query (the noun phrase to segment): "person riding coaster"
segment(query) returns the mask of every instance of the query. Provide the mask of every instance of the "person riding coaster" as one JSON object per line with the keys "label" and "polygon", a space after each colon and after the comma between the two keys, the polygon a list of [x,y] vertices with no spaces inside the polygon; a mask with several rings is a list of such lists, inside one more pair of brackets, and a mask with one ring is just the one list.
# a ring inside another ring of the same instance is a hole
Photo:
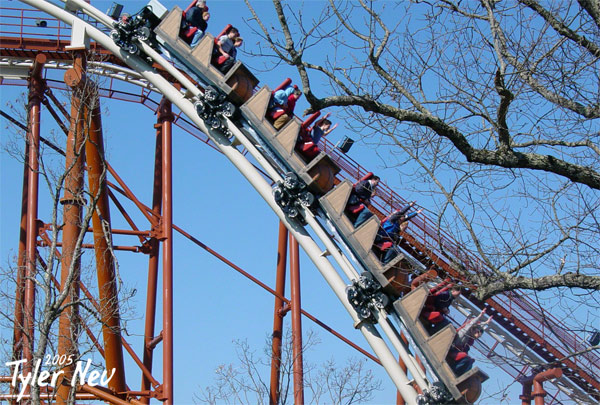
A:
{"label": "person riding coaster", "polygon": [[380,178],[371,172],[369,172],[356,183],[354,185],[346,205],[345,211],[348,218],[352,221],[355,228],[358,228],[363,223],[367,221],[373,214],[367,207],[373,194],[380,180]]}
{"label": "person riding coaster", "polygon": [[140,55],[140,46],[135,42],[140,41],[148,43],[151,47],[159,53],[163,53],[162,52],[153,32],[155,28],[159,25],[160,20],[153,11],[151,6],[147,5],[137,13],[131,16],[125,12],[119,20],[113,23],[113,29],[110,33],[111,39],[120,47],[126,50],[131,54],[136,55]]}

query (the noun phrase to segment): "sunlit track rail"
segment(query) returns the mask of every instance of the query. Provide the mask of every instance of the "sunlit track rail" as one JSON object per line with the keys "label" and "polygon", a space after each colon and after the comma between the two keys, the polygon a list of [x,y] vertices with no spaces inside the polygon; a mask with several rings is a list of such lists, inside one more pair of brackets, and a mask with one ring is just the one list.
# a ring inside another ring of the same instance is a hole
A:
{"label": "sunlit track rail", "polygon": [[[221,133],[208,130],[197,116],[191,101],[165,79],[165,75],[147,72],[144,62],[119,50],[102,32],[91,29],[90,36],[112,55],[120,55],[135,70],[145,71],[144,75],[128,81],[141,88],[143,83],[147,83],[147,93],[140,96],[139,102],[146,104],[150,98],[150,93],[159,92],[169,98],[189,119],[182,118],[185,123],[189,123],[208,135],[207,139],[229,158],[243,173],[276,213],[288,226],[308,252],[312,251],[315,257],[311,257],[322,272],[342,302],[357,322],[356,315],[348,304],[343,291],[348,280],[356,278],[361,269],[342,257],[337,258],[338,264],[344,271],[347,281],[343,281],[327,261],[317,255],[320,251],[311,238],[297,223],[289,221],[273,200],[270,186],[239,152]],[[518,315],[524,313],[536,315],[536,311],[526,298],[515,292],[486,302],[493,312],[500,327],[496,326],[498,333],[508,333],[527,350],[516,347],[516,351],[536,353],[539,357],[547,361],[555,360],[564,354],[556,348],[565,347],[575,351],[580,348],[581,343],[573,334],[559,334],[558,324],[550,325],[551,330],[537,319],[520,320]],[[453,242],[450,238],[424,219],[415,223],[421,232],[406,234],[406,252],[425,267],[434,262],[452,276],[458,275],[450,264],[454,260],[473,268],[485,271],[485,267]],[[599,358],[592,352],[583,356],[589,361],[589,365],[566,360],[564,364],[572,373],[566,383],[573,390],[580,390],[579,395],[586,395],[590,387],[598,393],[598,382],[594,377]],[[230,128],[254,158],[261,163],[266,173],[275,181],[282,181],[282,168],[274,167],[254,146],[252,142],[229,121]],[[331,144],[325,142],[321,146],[345,172],[347,177],[354,179],[360,178],[366,171],[336,151]],[[375,201],[378,216],[383,217],[406,202],[383,186]],[[372,326],[361,324],[362,331],[378,354],[390,360],[390,351],[382,345]],[[331,252],[341,252],[340,248],[326,234],[310,212],[305,212],[306,219],[317,233],[321,232],[322,241]],[[398,386],[407,381],[399,374],[395,361],[386,367]],[[47,9],[51,14],[67,23],[75,21],[72,15],[59,9],[53,10]],[[89,14],[99,18],[99,23],[110,21],[108,17],[88,7]],[[46,9],[49,5],[43,1],[23,1],[34,6]],[[11,61],[18,60],[18,56],[8,55],[3,42],[2,56]],[[28,42],[30,53],[34,51],[37,41]],[[394,330],[387,330],[392,340],[397,338]],[[381,313],[380,324],[386,325],[385,313]],[[409,400],[415,396],[414,392],[405,392]],[[181,83],[190,90],[190,81]],[[421,382],[421,388],[427,388],[427,382]],[[473,302],[481,309],[484,303]],[[200,94],[204,89],[195,90],[195,95]],[[338,175],[338,181],[343,180],[343,176]],[[162,68],[168,68],[162,60]],[[174,73],[170,78],[179,74]]]}

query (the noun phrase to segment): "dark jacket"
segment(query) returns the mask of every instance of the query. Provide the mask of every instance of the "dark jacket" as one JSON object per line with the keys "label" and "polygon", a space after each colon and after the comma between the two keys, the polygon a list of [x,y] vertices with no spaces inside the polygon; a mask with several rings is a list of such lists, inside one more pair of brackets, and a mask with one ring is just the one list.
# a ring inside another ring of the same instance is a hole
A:
{"label": "dark jacket", "polygon": [[446,308],[450,307],[452,303],[454,298],[452,295],[450,290],[446,290],[439,293],[434,296],[434,304],[433,302],[434,307],[437,311],[441,311]]}
{"label": "dark jacket", "polygon": [[370,199],[374,192],[374,188],[369,180],[362,180],[355,185],[352,192],[352,195],[356,196],[360,201],[366,204],[370,202]]}
{"label": "dark jacket", "polygon": [[202,17],[205,10],[198,7],[194,6],[187,11],[185,17],[186,22],[191,26],[197,27],[199,31],[205,32],[207,28],[207,22]]}

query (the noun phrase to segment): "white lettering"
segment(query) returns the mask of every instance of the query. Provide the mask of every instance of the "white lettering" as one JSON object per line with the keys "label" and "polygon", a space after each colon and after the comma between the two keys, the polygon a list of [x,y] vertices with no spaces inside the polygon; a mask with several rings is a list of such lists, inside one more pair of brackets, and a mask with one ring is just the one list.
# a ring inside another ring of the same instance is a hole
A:
{"label": "white lettering", "polygon": [[85,384],[85,378],[89,370],[91,362],[91,358],[90,360],[89,358],[86,364],[85,370],[82,370],[82,365],[81,361],[77,361],[77,365],[72,380],[71,384],[74,388],[76,386],[78,377],[81,380],[80,384],[83,385]]}
{"label": "white lettering", "polygon": [[104,386],[107,386],[110,381],[113,377],[115,373],[116,368],[112,368],[110,376],[108,379],[104,379],[107,375],[107,371],[105,370],[102,374],[101,380],[101,384]]}
{"label": "white lettering", "polygon": [[24,393],[25,393],[26,387],[29,383],[32,378],[32,373],[28,371],[27,376],[24,377],[23,374],[19,374],[19,380],[20,378],[22,384],[21,387],[20,391],[17,398],[17,402],[20,402]]}
{"label": "white lettering", "polygon": [[100,372],[96,371],[98,370],[93,370],[90,374],[88,378],[88,383],[90,386],[94,386],[99,385],[95,382],[100,376]]}
{"label": "white lettering", "polygon": [[65,371],[61,370],[57,372],[54,372],[52,377],[51,384],[49,384],[53,387],[56,387],[56,381],[61,374],[64,374],[64,372]]}
{"label": "white lettering", "polygon": [[41,387],[46,386],[49,384],[45,381],[51,374],[46,370],[42,370],[38,378],[37,379],[37,385]]}
{"label": "white lettering", "polygon": [[15,387],[17,383],[17,378],[19,369],[21,364],[25,363],[27,360],[24,359],[22,360],[7,362],[4,364],[9,367],[10,367],[14,365],[15,367],[11,383],[12,387]]}
{"label": "white lettering", "polygon": [[[43,387],[49,386],[56,387],[60,382],[58,381],[60,376],[65,374],[64,370],[50,372],[41,368],[42,360],[38,358],[32,371],[28,371],[25,376],[24,369],[27,360],[17,360],[4,363],[9,368],[15,366],[12,372],[11,383],[12,387],[16,387],[20,384],[17,402],[20,402],[29,385]],[[108,370],[101,371],[97,370],[90,370],[92,360],[88,359],[85,364],[81,361],[77,361],[71,382],[72,386],[87,384],[91,386],[95,386],[100,385],[107,386],[114,376],[116,369],[112,368],[109,375]]]}

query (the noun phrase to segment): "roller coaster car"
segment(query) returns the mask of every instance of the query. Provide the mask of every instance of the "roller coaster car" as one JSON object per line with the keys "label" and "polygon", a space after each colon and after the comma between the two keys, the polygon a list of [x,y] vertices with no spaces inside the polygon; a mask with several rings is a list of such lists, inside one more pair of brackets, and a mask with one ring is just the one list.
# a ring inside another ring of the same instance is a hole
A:
{"label": "roller coaster car", "polygon": [[397,297],[410,290],[408,278],[412,271],[412,265],[403,254],[399,254],[387,264],[383,264],[373,252],[371,248],[380,225],[379,219],[374,215],[356,229],[344,212],[353,186],[349,180],[344,180],[320,199],[320,204],[356,254],[359,256],[359,260],[367,267],[386,293],[393,297]]}
{"label": "roller coaster car", "polygon": [[143,8],[137,13],[126,20],[122,20],[116,21],[110,34],[113,41],[120,47],[135,55],[140,55],[141,51],[136,41],[142,41],[147,43],[160,53],[161,51],[153,31],[156,26],[160,23],[159,10],[154,10],[163,6],[156,4],[155,0],[151,2]]}
{"label": "roller coaster car", "polygon": [[254,88],[258,85],[259,81],[240,61],[236,61],[232,68],[224,75],[210,63],[216,39],[208,32],[193,49],[179,36],[182,18],[182,10],[176,6],[166,16],[154,30],[160,43],[189,69],[200,77],[219,88],[234,104],[241,105],[252,96]]}
{"label": "roller coaster car", "polygon": [[296,151],[295,146],[301,131],[301,121],[296,118],[291,120],[278,132],[266,118],[266,114],[272,91],[266,85],[253,95],[240,109],[245,118],[257,129],[262,133],[280,156],[288,162],[290,166],[306,184],[309,190],[318,194],[324,194],[331,190],[335,183],[335,176],[340,170],[336,163],[325,153],[321,152],[314,158],[308,162]]}
{"label": "roller coaster car", "polygon": [[456,330],[451,324],[445,327],[430,337],[419,319],[422,310],[430,290],[424,285],[415,289],[401,299],[395,301],[393,305],[398,314],[402,318],[409,333],[452,396],[455,403],[472,404],[480,397],[482,382],[489,378],[487,374],[475,367],[460,376],[456,376],[446,361],[446,357],[456,334]]}

